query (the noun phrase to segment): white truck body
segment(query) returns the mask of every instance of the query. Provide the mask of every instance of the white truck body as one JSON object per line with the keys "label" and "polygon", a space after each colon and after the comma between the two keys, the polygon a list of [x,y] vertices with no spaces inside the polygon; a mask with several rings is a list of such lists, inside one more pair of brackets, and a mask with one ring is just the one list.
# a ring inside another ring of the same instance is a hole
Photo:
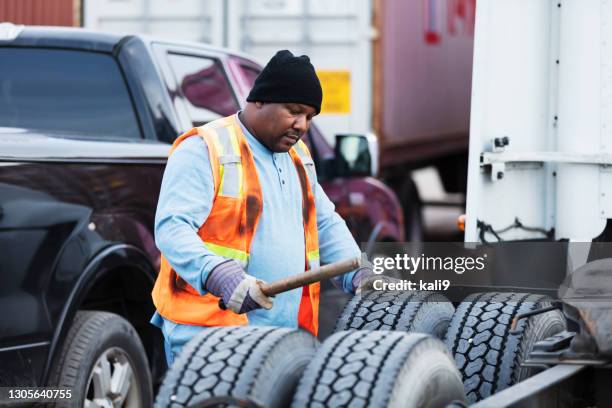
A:
{"label": "white truck body", "polygon": [[[481,231],[478,221],[488,224],[495,230],[505,229],[518,219],[522,225],[548,231],[554,228],[554,239],[588,242],[602,233],[612,212],[612,0],[487,0],[478,2],[475,34],[465,242],[479,242]],[[512,228],[500,234],[503,241],[544,238],[543,232]],[[507,137],[510,143],[504,147],[495,147],[494,139]],[[497,241],[491,233],[485,233],[486,240]]]}

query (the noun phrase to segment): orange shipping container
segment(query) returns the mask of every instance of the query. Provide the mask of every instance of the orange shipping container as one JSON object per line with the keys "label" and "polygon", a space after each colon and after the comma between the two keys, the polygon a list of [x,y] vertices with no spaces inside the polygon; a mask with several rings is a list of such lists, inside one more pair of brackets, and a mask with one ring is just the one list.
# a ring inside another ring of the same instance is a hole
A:
{"label": "orange shipping container", "polygon": [[10,22],[16,24],[58,26],[81,26],[81,0],[0,0],[0,22]]}

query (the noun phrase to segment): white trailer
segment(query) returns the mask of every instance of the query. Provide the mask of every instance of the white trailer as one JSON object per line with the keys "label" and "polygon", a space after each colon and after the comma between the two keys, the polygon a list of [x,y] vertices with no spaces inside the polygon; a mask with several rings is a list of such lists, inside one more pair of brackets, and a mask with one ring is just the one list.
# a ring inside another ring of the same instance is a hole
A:
{"label": "white trailer", "polygon": [[[612,147],[612,2],[607,0],[514,0],[510,1],[482,1],[478,3],[474,57],[466,221],[466,241],[478,241],[480,236],[477,219],[497,230],[509,227],[518,218],[522,224],[548,231],[554,229],[554,238],[588,242],[602,234],[612,216],[612,174],[610,170]],[[513,228],[499,236],[505,240],[543,238],[542,232]],[[487,238],[496,240],[489,232]]]}
{"label": "white trailer", "polygon": [[[462,369],[469,401],[480,400],[473,407],[519,407],[611,406],[612,356],[612,257],[609,221],[612,216],[612,171],[612,0],[482,0],[477,3],[472,92],[465,242],[500,246],[527,242],[536,249],[539,241],[567,248],[567,265],[555,271],[564,283],[559,287],[558,298],[537,309],[514,316],[513,327],[522,323],[540,330],[540,324],[553,309],[561,309],[566,328],[552,336],[535,339],[524,351],[520,366],[548,368],[536,375],[483,399],[481,380],[486,380],[470,362]],[[454,356],[472,354],[469,344],[467,351],[453,348]],[[477,325],[484,324],[485,319],[473,313]]]}

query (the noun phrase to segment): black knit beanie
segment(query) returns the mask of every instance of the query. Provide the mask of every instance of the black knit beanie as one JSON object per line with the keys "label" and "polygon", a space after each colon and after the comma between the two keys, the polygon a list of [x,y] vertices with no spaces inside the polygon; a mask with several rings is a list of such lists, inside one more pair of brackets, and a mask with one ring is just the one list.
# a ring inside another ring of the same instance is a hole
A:
{"label": "black knit beanie", "polygon": [[308,56],[304,55],[297,57],[287,50],[281,50],[270,60],[256,79],[254,85],[247,98],[247,102],[298,103],[308,105],[316,109],[317,115],[320,111],[322,100],[322,87]]}

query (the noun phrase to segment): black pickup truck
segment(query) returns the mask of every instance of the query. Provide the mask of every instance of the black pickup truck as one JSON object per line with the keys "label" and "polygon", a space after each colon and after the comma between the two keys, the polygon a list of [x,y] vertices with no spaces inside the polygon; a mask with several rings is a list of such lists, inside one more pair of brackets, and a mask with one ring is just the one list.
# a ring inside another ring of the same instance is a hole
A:
{"label": "black pickup truck", "polygon": [[[0,26],[0,387],[62,386],[72,390],[70,404],[98,406],[151,406],[152,390],[166,371],[161,334],[147,322],[154,311],[150,294],[159,265],[159,253],[154,243],[153,226],[158,193],[170,143],[183,131],[238,111],[261,67],[242,55],[198,44],[172,43],[135,36],[117,36],[76,29],[33,28],[4,24]],[[305,139],[313,153],[321,183],[359,242],[403,241],[403,220],[397,199],[386,186],[370,176],[370,168],[352,168],[341,147],[343,139],[359,138],[343,146],[357,146],[365,159],[352,162],[369,163],[368,139],[358,136],[339,136],[335,151],[328,144],[314,125]]]}

